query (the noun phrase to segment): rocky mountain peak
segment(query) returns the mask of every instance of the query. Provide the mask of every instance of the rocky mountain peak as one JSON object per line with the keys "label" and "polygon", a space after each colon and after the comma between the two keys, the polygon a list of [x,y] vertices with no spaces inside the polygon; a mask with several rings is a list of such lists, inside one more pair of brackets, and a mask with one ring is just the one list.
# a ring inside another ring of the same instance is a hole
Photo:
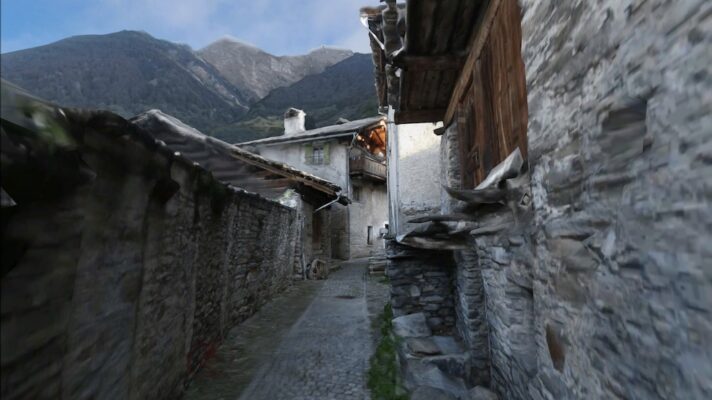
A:
{"label": "rocky mountain peak", "polygon": [[325,47],[318,48],[307,54],[295,56],[276,56],[233,38],[225,37],[213,43],[198,51],[199,55],[218,69],[223,77],[240,89],[245,96],[252,101],[260,100],[276,88],[290,85],[309,75],[320,73],[327,67],[335,64],[353,55],[352,51]]}

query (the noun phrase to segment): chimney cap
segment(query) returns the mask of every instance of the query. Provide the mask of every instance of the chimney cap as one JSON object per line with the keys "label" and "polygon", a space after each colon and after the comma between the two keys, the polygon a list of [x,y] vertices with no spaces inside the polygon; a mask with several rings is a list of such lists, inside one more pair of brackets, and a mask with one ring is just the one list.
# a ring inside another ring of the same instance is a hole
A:
{"label": "chimney cap", "polygon": [[305,127],[306,113],[302,110],[294,108],[289,108],[284,115],[284,135],[293,135],[305,131]]}
{"label": "chimney cap", "polygon": [[284,113],[284,118],[290,118],[299,116],[301,114],[305,114],[305,112],[303,110],[291,107]]}

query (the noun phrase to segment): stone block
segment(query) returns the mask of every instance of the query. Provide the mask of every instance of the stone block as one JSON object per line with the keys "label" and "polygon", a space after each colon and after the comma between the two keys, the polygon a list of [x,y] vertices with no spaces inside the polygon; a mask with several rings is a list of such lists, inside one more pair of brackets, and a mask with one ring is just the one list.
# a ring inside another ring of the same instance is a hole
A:
{"label": "stone block", "polygon": [[410,395],[410,400],[459,400],[456,396],[448,392],[436,388],[424,386],[421,386],[414,389]]}
{"label": "stone block", "polygon": [[499,400],[498,396],[490,390],[482,386],[476,386],[468,391],[467,397],[463,399],[470,400]]}
{"label": "stone block", "polygon": [[404,315],[393,319],[393,330],[396,335],[402,337],[423,337],[433,335],[427,324],[425,314],[421,313],[413,313],[415,314]]}

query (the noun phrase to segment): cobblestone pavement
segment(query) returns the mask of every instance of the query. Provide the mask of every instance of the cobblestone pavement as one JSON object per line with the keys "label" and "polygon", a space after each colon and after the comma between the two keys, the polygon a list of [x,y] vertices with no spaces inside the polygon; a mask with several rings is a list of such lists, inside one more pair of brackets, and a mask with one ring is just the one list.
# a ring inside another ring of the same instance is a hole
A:
{"label": "cobblestone pavement", "polygon": [[[387,287],[366,275],[366,261],[343,263],[342,268],[331,273],[327,280],[316,282],[300,282],[295,284],[296,290],[292,290],[264,307],[260,312],[234,330],[218,351],[215,362],[211,360],[188,390],[186,399],[297,400],[328,400],[369,399],[366,383],[366,373],[370,356],[374,349],[371,319],[380,312],[387,298]],[[307,307],[295,305],[313,299]],[[292,328],[285,329],[290,323]]]}

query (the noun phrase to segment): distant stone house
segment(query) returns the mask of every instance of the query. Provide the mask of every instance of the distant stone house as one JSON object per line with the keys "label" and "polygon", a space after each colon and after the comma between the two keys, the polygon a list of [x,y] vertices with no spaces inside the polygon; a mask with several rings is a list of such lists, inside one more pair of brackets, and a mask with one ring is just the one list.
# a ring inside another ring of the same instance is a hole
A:
{"label": "distant stone house", "polygon": [[331,239],[331,257],[342,259],[365,257],[383,253],[384,247],[381,232],[386,227],[388,216],[386,186],[386,162],[387,138],[384,117],[375,117],[357,120],[305,131],[304,123],[306,115],[303,111],[292,108],[285,113],[284,135],[236,144],[241,147],[269,159],[283,162],[332,182],[344,188],[342,193],[352,201],[349,207],[332,207],[330,229],[321,229],[318,220],[314,224],[313,235],[325,235]]}

